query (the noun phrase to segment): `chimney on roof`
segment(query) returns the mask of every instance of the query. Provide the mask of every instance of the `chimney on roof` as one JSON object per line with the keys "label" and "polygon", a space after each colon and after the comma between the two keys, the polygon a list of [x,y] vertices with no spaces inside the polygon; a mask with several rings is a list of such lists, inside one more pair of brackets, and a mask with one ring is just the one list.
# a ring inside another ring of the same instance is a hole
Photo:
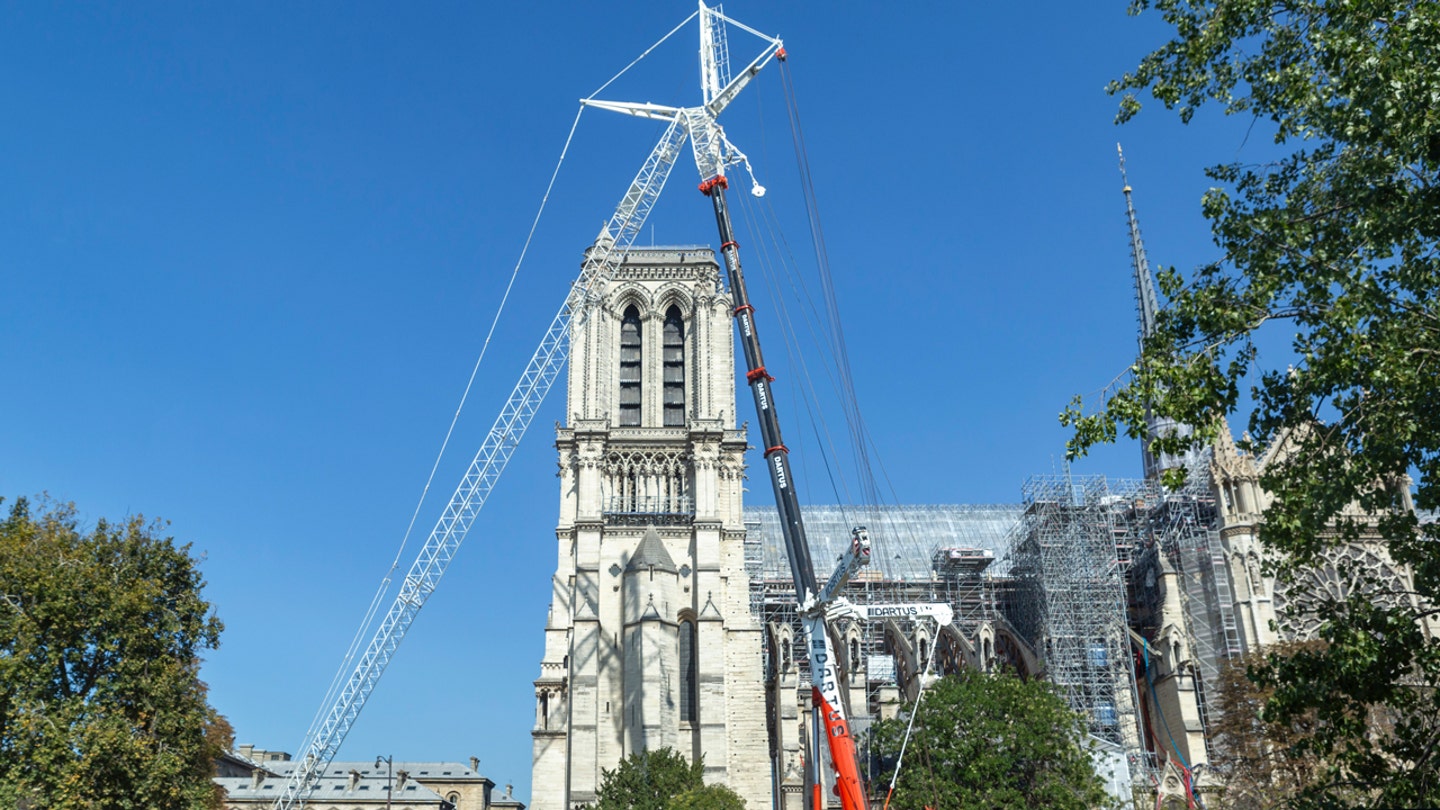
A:
{"label": "chimney on roof", "polygon": [[265,771],[260,768],[253,768],[251,772],[251,790],[259,790],[265,780]]}
{"label": "chimney on roof", "polygon": [[478,766],[480,761],[478,757],[473,756],[469,757],[470,769],[478,774]]}
{"label": "chimney on roof", "polygon": [[506,783],[506,791],[505,798],[508,800],[512,799],[512,793],[513,785]]}
{"label": "chimney on roof", "polygon": [[351,769],[349,772],[349,777],[347,785],[347,791],[354,791],[360,782],[361,776],[360,772],[356,769]]}
{"label": "chimney on roof", "polygon": [[243,745],[237,746],[236,751],[238,755],[247,759],[251,759],[253,755],[254,745]]}
{"label": "chimney on roof", "polygon": [[396,773],[396,781],[394,790],[399,790],[403,789],[409,779],[409,772],[406,770],[398,770]]}

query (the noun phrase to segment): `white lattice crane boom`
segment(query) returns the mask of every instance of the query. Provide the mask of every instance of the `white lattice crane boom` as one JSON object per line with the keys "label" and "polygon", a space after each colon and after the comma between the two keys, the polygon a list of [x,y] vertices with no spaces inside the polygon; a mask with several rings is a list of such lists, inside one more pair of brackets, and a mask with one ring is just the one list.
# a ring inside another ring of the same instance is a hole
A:
{"label": "white lattice crane boom", "polygon": [[609,277],[640,230],[666,182],[688,134],[685,128],[673,122],[664,132],[597,239],[598,256],[585,260],[581,271],[445,509],[404,578],[401,587],[355,667],[330,704],[320,709],[324,719],[314,728],[303,745],[298,763],[273,806],[278,810],[300,806],[333,759],[424,603],[433,593],[537,411],[562,370],[569,352],[571,322],[583,318],[595,299],[597,287]]}

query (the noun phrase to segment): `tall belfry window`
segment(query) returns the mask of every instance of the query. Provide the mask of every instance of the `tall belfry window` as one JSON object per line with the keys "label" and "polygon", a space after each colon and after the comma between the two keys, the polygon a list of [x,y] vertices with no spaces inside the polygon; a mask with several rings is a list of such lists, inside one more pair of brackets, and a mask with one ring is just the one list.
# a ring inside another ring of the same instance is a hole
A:
{"label": "tall belfry window", "polygon": [[679,713],[681,722],[692,723],[698,721],[698,656],[695,620],[686,617],[679,623],[678,644],[678,654],[680,670],[680,678]]}
{"label": "tall belfry window", "polygon": [[638,311],[633,305],[625,310],[621,323],[620,340],[619,395],[619,426],[639,426],[641,422],[641,325]]}
{"label": "tall belfry window", "polygon": [[685,411],[684,325],[682,316],[678,308],[673,306],[667,309],[663,331],[663,426],[685,426]]}

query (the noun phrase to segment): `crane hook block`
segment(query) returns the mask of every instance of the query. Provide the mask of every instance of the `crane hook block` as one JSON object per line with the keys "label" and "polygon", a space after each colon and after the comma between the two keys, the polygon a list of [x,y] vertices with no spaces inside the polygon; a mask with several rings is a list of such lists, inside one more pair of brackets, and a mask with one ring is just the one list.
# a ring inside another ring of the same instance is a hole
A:
{"label": "crane hook block", "polygon": [[776,53],[776,58],[781,62],[786,62],[788,54],[784,47],[780,47]]}
{"label": "crane hook block", "polygon": [[773,382],[775,378],[769,375],[763,365],[745,373],[747,381],[753,384],[756,380],[762,378],[768,382]]}

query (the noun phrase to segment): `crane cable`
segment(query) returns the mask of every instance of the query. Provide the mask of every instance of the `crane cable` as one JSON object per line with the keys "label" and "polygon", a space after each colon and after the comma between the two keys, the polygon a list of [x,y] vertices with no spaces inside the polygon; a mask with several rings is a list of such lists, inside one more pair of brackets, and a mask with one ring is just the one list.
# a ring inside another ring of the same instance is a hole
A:
{"label": "crane cable", "polygon": [[[889,804],[894,792],[904,761],[904,755],[913,731],[914,724],[919,712],[926,688],[925,674],[929,673],[932,667],[938,643],[931,643],[927,660],[923,669],[918,675],[919,681],[919,688],[917,694],[897,758],[896,766],[891,778],[882,810],[888,810]],[[937,620],[937,638],[939,625]]]}
{"label": "crane cable", "polygon": [[835,356],[843,393],[841,403],[852,434],[865,501],[868,506],[878,506],[879,497],[870,463],[863,422],[858,405],[843,327],[839,312],[825,239],[793,82],[788,61],[780,63],[780,71],[802,190],[819,272],[823,296],[830,322],[832,350]]}
{"label": "crane cable", "polygon": [[[865,506],[876,513],[881,500],[869,452],[875,445],[865,426],[859,407],[833,281],[797,104],[787,62],[780,62],[792,137],[830,330],[828,337],[835,368],[826,364],[825,369],[840,398],[856,457]],[[777,255],[777,264],[786,271],[795,298],[802,303],[801,312],[812,336],[817,336],[816,322],[824,323],[803,284],[796,284],[796,262],[782,229],[777,227],[778,217],[766,200],[764,214],[757,218],[768,227],[762,231],[750,204],[740,205],[748,226],[759,237],[767,236]],[[834,453],[833,440],[822,440],[812,401],[816,399],[814,381],[801,352],[792,350],[798,343],[795,324],[784,304],[776,272],[765,272],[778,307],[780,323],[792,364],[801,371],[802,385],[809,395],[803,397],[833,489],[839,492],[825,447],[828,442]],[[932,644],[919,677],[919,686],[884,804],[887,810],[904,763],[904,758],[926,690],[926,675],[931,672],[938,644]],[[769,253],[763,249],[756,252],[762,267],[768,267]],[[894,487],[882,465],[882,471],[893,497]]]}
{"label": "crane cable", "polygon": [[[831,461],[841,457],[823,413],[815,407],[821,399],[805,353],[800,350],[799,332],[786,302],[792,298],[800,303],[800,321],[814,343],[822,346],[834,341],[823,338],[821,333],[834,331],[823,327],[825,321],[800,274],[798,262],[770,198],[754,206],[742,195],[740,207],[749,227],[761,244],[757,254],[774,301],[790,366],[798,370],[796,385],[819,450],[836,504],[841,508],[843,521],[851,522],[851,516],[846,513],[846,505],[852,502],[847,481],[843,474],[838,477]],[[843,387],[830,363],[822,363],[825,375],[837,397],[843,399]],[[761,135],[762,148],[768,159],[768,147],[763,110],[757,90],[757,113]],[[773,262],[781,272],[770,270],[771,250],[774,255]],[[788,287],[788,296],[779,280],[782,273]],[[798,459],[803,466],[810,454],[802,454]]]}
{"label": "crane cable", "polygon": [[[830,326],[830,343],[839,377],[835,385],[852,439],[863,504],[869,514],[865,517],[874,526],[882,517],[879,507],[884,500],[875,475],[877,468],[888,492],[888,503],[899,504],[900,499],[877,446],[865,423],[854,385],[847,345],[839,312],[821,219],[790,66],[788,61],[779,63],[793,148],[799,173]],[[908,536],[912,541],[918,541],[913,528],[907,521],[887,519],[883,521],[891,534]]]}
{"label": "crane cable", "polygon": [[[312,718],[306,737],[311,738],[327,715],[327,709],[344,685],[371,626],[398,569],[417,521],[479,372],[551,195],[585,109],[583,103],[578,109],[550,178],[477,357],[395,555],[373,596],[316,713]],[[696,17],[699,13],[697,9],[589,95],[586,100],[593,99]]]}
{"label": "crane cable", "polygon": [[[580,105],[544,193],[483,344],[441,447],[406,531],[401,546],[391,567],[392,574],[397,567],[438,467],[492,340],[494,333],[534,237],[571,145],[585,106]],[[673,28],[588,96],[585,100],[592,100],[682,28],[699,13],[698,9]]]}
{"label": "crane cable", "polygon": [[[776,305],[787,354],[791,366],[799,369],[804,382],[802,400],[825,465],[843,520],[853,522],[845,511],[846,505],[851,503],[849,484],[843,476],[837,480],[830,464],[830,457],[838,459],[840,455],[823,414],[818,412],[813,405],[821,399],[803,352],[797,350],[799,340],[786,301],[791,297],[802,303],[801,310],[808,334],[816,343],[823,343],[817,324],[823,322],[807,287],[799,277],[798,263],[779,223],[779,217],[767,197],[759,219],[766,226],[762,230],[747,199],[742,194],[740,206],[748,228],[762,240],[756,254]],[[891,503],[899,503],[899,496],[872,436],[864,430],[862,439],[873,451],[872,459],[884,482]],[[789,288],[788,297],[774,279],[779,275],[770,269],[767,250],[774,250],[779,258],[775,260],[784,271]],[[843,397],[841,384],[837,381],[834,366],[826,362],[822,367],[837,397]],[[900,525],[907,534],[913,534],[908,524]],[[808,454],[798,457],[803,465]],[[873,522],[877,515],[871,514],[866,517]],[[767,245],[762,236],[772,243]]]}
{"label": "crane cable", "polygon": [[[782,341],[790,367],[798,370],[797,379],[802,395],[796,397],[803,405],[817,443],[826,474],[837,502],[843,505],[849,499],[840,495],[843,488],[848,496],[848,487],[843,477],[837,478],[830,459],[840,457],[822,414],[817,413],[815,405],[819,398],[809,365],[804,358],[804,353],[796,350],[799,340],[797,329],[778,281],[782,272],[789,281],[793,296],[811,304],[810,311],[814,310],[813,301],[801,295],[804,287],[796,284],[795,262],[772,210],[757,212],[742,194],[740,208],[748,229],[761,241],[755,255],[776,305],[777,321],[781,329]],[[812,337],[816,335],[815,320],[802,308],[803,321]],[[798,458],[801,464],[805,464],[810,454],[802,453]],[[781,269],[772,268],[771,249],[777,254],[772,262]]]}
{"label": "crane cable", "polygon": [[346,675],[352,671],[355,657],[359,652],[396,573],[439,468],[487,353],[543,214],[573,139],[584,110],[582,105],[577,112],[519,255],[510,276],[460,398],[395,555],[373,597],[307,732],[308,739],[327,715],[326,710],[346,681]]}
{"label": "crane cable", "polygon": [[[787,302],[791,298],[801,303],[801,322],[814,343],[824,345],[819,324],[824,322],[806,285],[800,277],[799,264],[786,236],[770,197],[763,197],[761,203],[753,203],[749,195],[739,195],[739,206],[746,226],[757,242],[755,254],[774,303],[789,366],[798,370],[796,387],[818,447],[830,488],[846,522],[851,522],[844,506],[850,502],[848,481],[830,463],[841,458],[823,414],[816,406],[821,400],[805,353],[799,350],[799,333]],[[765,128],[764,109],[758,87],[755,94],[762,152],[768,163],[768,139]],[[830,363],[821,365],[838,396],[840,389]],[[797,459],[803,470],[807,465],[810,453],[800,453]],[[779,280],[782,275],[788,284],[788,295],[783,291]]]}
{"label": "crane cable", "polygon": [[[852,524],[856,522],[846,509],[852,503],[849,482],[842,476],[838,478],[830,460],[842,458],[825,417],[814,405],[822,400],[805,353],[799,350],[799,333],[786,301],[793,299],[799,302],[805,331],[815,344],[825,345],[820,324],[825,322],[798,269],[799,263],[780,223],[780,218],[768,196],[764,200],[758,213],[746,194],[738,197],[746,226],[759,243],[755,254],[774,301],[790,366],[799,370],[801,400],[804,405],[842,520]],[[884,480],[892,503],[899,503],[898,495],[872,437],[864,431],[863,439],[874,452],[873,460]],[[822,368],[837,398],[844,398],[843,388],[836,375],[835,364],[821,363]],[[782,273],[771,268],[772,262],[780,268],[788,285],[784,290],[777,280]],[[765,145],[763,111],[761,107],[759,113],[762,141]],[[809,457],[808,453],[799,455],[797,460],[803,466]],[[876,514],[869,514],[866,518],[875,526]],[[904,525],[904,530],[910,534],[910,526]]]}

